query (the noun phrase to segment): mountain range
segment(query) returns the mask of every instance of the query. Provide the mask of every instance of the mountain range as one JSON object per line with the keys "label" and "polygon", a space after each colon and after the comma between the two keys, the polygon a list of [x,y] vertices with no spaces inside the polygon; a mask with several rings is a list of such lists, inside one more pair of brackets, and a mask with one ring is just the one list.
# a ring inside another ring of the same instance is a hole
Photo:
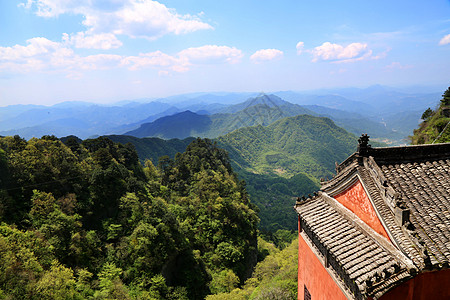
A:
{"label": "mountain range", "polygon": [[213,114],[201,114],[190,111],[179,112],[172,115],[163,117],[152,122],[144,123],[137,129],[126,132],[125,135],[129,135],[137,137],[158,137],[166,139],[177,138],[182,139],[191,136],[214,138],[228,133],[240,128],[258,125],[266,126],[280,119],[287,117],[305,114],[315,116],[322,116],[330,118],[339,126],[354,134],[358,135],[364,132],[369,132],[373,138],[378,138],[381,140],[400,140],[409,134],[403,130],[399,130],[389,129],[385,123],[372,120],[359,114],[317,105],[306,105],[302,106],[288,102],[275,95],[264,95],[266,94],[251,98],[244,102],[226,107],[218,110]]}
{"label": "mountain range", "polygon": [[[431,93],[427,90],[400,90],[382,86],[375,86],[364,89],[353,88],[321,90],[307,92],[281,91],[266,95],[269,99],[259,102],[256,99],[265,97],[256,93],[196,93],[173,96],[165,98],[123,101],[110,106],[76,101],[60,103],[52,106],[34,105],[16,105],[0,107],[0,135],[19,135],[27,139],[52,134],[58,136],[74,135],[84,138],[110,134],[122,134],[136,131],[136,136],[158,136],[168,138],[175,137],[182,138],[187,134],[172,134],[181,129],[169,128],[186,117],[194,123],[185,125],[183,131],[193,135],[212,137],[220,136],[239,128],[258,124],[267,125],[284,117],[307,113],[306,114],[329,117],[338,125],[357,135],[364,132],[380,140],[395,144],[405,144],[407,138],[420,121],[421,113],[427,108],[436,106],[441,93]],[[200,116],[188,117],[187,110]],[[172,119],[157,120],[166,117],[180,114]],[[144,128],[149,128],[149,134],[139,127],[145,124]],[[161,129],[155,124],[147,125],[156,121],[161,125]],[[210,122],[204,117],[209,116]]]}
{"label": "mountain range", "polygon": [[255,98],[251,98],[244,102],[224,108],[220,109],[218,113],[207,115],[187,111],[164,117],[149,123],[142,124],[138,129],[124,133],[130,135],[138,137],[149,137],[154,136],[167,139],[176,138],[185,138],[191,136],[214,138],[240,128],[258,125],[266,126],[282,118],[302,114],[308,114],[315,115],[315,113],[298,105],[292,104],[274,95],[261,95]]}

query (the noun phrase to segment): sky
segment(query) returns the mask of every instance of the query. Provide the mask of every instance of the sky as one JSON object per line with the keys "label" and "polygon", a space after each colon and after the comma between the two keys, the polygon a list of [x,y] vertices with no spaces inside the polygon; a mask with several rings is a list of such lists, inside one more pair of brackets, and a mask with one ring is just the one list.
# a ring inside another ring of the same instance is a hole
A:
{"label": "sky", "polygon": [[286,0],[232,0],[222,1],[200,0],[0,0],[0,106],[15,104],[40,104],[49,105],[65,101],[86,101],[104,103],[143,98],[155,98],[194,92],[265,92],[287,90],[299,91],[340,87],[365,87],[377,84],[392,86],[432,85],[441,86],[443,92],[450,84],[450,0],[395,0],[363,1],[359,0],[324,1]]}

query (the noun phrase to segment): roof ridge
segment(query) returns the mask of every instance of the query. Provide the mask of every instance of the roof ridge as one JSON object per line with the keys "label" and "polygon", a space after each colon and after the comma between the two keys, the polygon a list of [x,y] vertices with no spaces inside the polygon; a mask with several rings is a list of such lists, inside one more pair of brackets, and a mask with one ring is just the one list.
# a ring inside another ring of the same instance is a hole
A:
{"label": "roof ridge", "polygon": [[[391,238],[393,243],[397,245],[401,251],[404,251],[409,258],[418,266],[422,268],[424,264],[423,260],[420,255],[421,248],[417,249],[419,246],[415,238],[402,226],[395,220],[395,216],[392,210],[389,206],[384,198],[385,196],[380,191],[371,173],[364,167],[360,167],[357,173],[361,176],[361,181],[366,191],[369,198],[370,198],[374,208],[379,216],[380,220],[384,225],[385,229]],[[376,194],[373,193],[374,190]]]}
{"label": "roof ridge", "polygon": [[[341,164],[336,167],[336,175],[332,178],[326,182],[325,180],[321,181],[321,190],[333,191],[332,193],[332,194],[336,194],[341,190],[346,188],[349,184],[349,183],[353,178],[358,163],[355,156],[353,155],[349,158],[352,158],[352,161],[348,160],[345,166],[341,168]],[[346,184],[342,184],[343,181]],[[334,191],[335,190],[340,190],[338,191]]]}
{"label": "roof ridge", "polygon": [[374,147],[371,149],[382,149],[380,150],[387,149],[398,149],[410,148],[410,149],[414,148],[418,148],[435,147],[435,146],[438,147],[443,145],[447,145],[450,146],[450,143],[438,143],[434,144],[427,144],[409,145],[397,146],[379,147]]}
{"label": "roof ridge", "polygon": [[343,205],[333,198],[324,192],[319,192],[319,196],[322,196],[326,203],[332,207],[341,215],[350,222],[356,227],[364,233],[365,233],[380,246],[380,247],[389,252],[402,262],[402,263],[408,267],[409,274],[416,273],[417,269],[412,260],[410,259],[402,252],[383,236],[377,232],[368,225],[363,221],[355,214]]}
{"label": "roof ridge", "polygon": [[372,156],[379,163],[383,164],[395,162],[403,163],[412,161],[425,160],[439,159],[446,158],[450,157],[450,143],[442,143],[440,144],[413,145],[390,147],[368,148],[363,152],[358,152],[359,156],[367,157]]}

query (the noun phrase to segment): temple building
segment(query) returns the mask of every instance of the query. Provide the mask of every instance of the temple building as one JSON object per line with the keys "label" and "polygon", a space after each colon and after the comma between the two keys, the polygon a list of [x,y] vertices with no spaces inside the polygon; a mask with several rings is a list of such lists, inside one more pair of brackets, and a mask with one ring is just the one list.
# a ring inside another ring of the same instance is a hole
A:
{"label": "temple building", "polygon": [[298,279],[298,299],[450,299],[450,144],[443,144],[380,148],[371,148],[367,134],[360,137],[357,151],[336,167],[336,174],[331,180],[323,181],[320,191],[307,198],[299,198],[295,206],[298,217],[299,234]]}

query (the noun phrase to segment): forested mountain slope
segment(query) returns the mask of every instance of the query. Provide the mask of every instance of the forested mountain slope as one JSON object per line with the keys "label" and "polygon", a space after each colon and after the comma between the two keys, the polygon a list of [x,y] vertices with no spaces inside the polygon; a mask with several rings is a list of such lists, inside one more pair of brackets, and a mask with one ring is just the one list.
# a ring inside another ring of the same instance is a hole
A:
{"label": "forested mountain slope", "polygon": [[243,128],[218,138],[218,143],[230,152],[230,156],[239,168],[258,174],[277,174],[287,178],[300,173],[305,173],[318,178],[332,175],[336,162],[341,162],[354,151],[357,143],[357,138],[343,129],[335,125],[331,119],[304,115],[300,115],[295,117],[285,118],[266,127],[258,126]]}
{"label": "forested mountain slope", "polygon": [[203,133],[209,129],[212,123],[210,116],[197,114],[190,111],[185,111],[173,115],[160,118],[152,122],[143,124],[137,129],[125,133],[125,135],[129,135],[137,137],[156,137],[168,139],[178,138],[181,139],[193,136],[203,136]]}
{"label": "forested mountain slope", "polygon": [[80,142],[74,138],[68,138],[64,144],[52,135],[26,141],[16,136],[0,138],[0,298],[14,299],[203,299],[212,292],[221,291],[227,283],[220,280],[224,272],[232,279],[233,285],[239,286],[251,275],[251,271],[257,260],[257,217],[243,185],[232,170],[226,152],[207,140],[193,140],[183,153],[178,153],[174,159],[163,159],[157,168],[148,160],[143,167],[139,162],[137,154],[131,144],[121,145],[103,137]]}
{"label": "forested mountain slope", "polygon": [[291,209],[295,202],[295,198],[319,190],[319,178],[332,176],[335,168],[335,162],[341,162],[356,150],[357,138],[334,124],[330,119],[305,115],[285,118],[266,127],[260,126],[242,128],[217,139],[219,145],[229,151],[231,160],[240,177],[247,181],[247,189],[253,202],[258,206],[261,220],[261,228],[267,230],[287,229],[294,230],[296,226],[295,212]]}
{"label": "forested mountain slope", "polygon": [[418,129],[414,130],[414,134],[411,138],[413,144],[445,143],[450,142],[450,86],[444,93],[436,109],[433,110],[429,107],[422,115],[422,119],[423,121],[420,125]]}

